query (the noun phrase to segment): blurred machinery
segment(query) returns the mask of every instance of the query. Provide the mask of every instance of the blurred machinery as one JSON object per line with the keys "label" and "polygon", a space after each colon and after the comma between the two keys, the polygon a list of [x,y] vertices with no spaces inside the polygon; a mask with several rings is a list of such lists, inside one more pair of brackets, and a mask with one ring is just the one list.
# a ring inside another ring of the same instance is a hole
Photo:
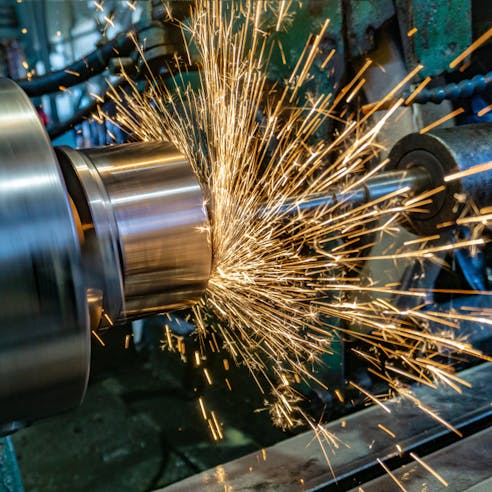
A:
{"label": "blurred machinery", "polygon": [[0,97],[4,122],[1,126],[2,163],[1,167],[1,281],[2,303],[0,348],[0,422],[12,428],[74,406],[83,398],[89,373],[90,331],[98,329],[102,323],[114,324],[123,319],[132,319],[186,306],[200,297],[206,287],[211,261],[211,253],[206,230],[208,220],[201,188],[188,162],[171,144],[135,144],[77,151],[67,147],[57,148],[56,156],[35,110],[26,95],[10,79],[0,81]]}
{"label": "blurred machinery", "polygon": [[[67,119],[59,119],[56,94],[109,75],[116,86],[126,87],[117,72],[122,65],[143,88],[148,68],[168,77],[167,67],[174,54],[183,52],[182,39],[173,20],[185,19],[193,2],[170,2],[171,10],[162,2],[142,2],[136,22],[129,11],[121,20],[122,31],[109,39],[104,29],[94,52],[52,71],[48,31],[36,22],[36,8],[46,21],[47,0],[27,12],[21,4],[7,3],[0,28],[0,68],[3,76],[17,79],[17,83],[4,79],[0,81],[0,272],[1,313],[0,318],[0,431],[7,434],[34,421],[76,406],[83,399],[89,374],[90,332],[99,328],[187,306],[200,297],[206,287],[212,259],[206,230],[209,219],[202,190],[187,160],[170,143],[99,146],[126,141],[124,135],[111,135],[85,120],[109,99],[102,89],[100,100],[82,105],[88,91],[82,88]],[[406,185],[416,193],[445,184],[446,189],[434,197],[430,213],[413,218],[406,226],[415,234],[431,235],[436,226],[456,217],[464,205],[456,198],[465,193],[481,208],[492,206],[492,172],[484,173],[445,183],[444,176],[492,160],[492,111],[483,111],[492,103],[491,46],[486,44],[462,70],[449,70],[449,62],[492,25],[492,11],[478,0],[394,0],[368,1],[346,0],[311,0],[304,2],[289,31],[281,35],[288,63],[273,60],[269,75],[273,82],[281,80],[304,46],[303,40],[327,17],[332,19],[319,53],[319,68],[331,50],[337,49],[329,67],[334,77],[328,79],[322,71],[309,82],[311,95],[340,90],[351,71],[356,71],[368,54],[388,72],[369,71],[365,87],[366,103],[379,99],[392,79],[397,80],[419,63],[425,66],[420,76],[432,78],[428,88],[402,112],[400,128],[390,128],[385,134],[392,170],[378,176],[347,196],[334,191],[329,197],[315,197],[306,207],[339,200],[350,206],[385,195]],[[404,288],[450,286],[464,290],[489,291],[492,286],[492,257],[490,242],[474,256],[465,251],[447,254],[451,272],[420,260],[397,274]],[[362,369],[342,349],[327,362],[329,380],[340,382]],[[446,310],[460,302],[490,308],[490,298],[478,295],[464,298],[434,294],[433,304]],[[451,111],[454,104],[465,109],[450,127],[419,134],[417,129]],[[45,74],[35,75],[24,68],[32,48],[44,61]],[[491,336],[480,327],[462,327],[475,343],[489,348]],[[50,121],[46,131],[27,96],[42,102]],[[72,146],[55,146],[49,141],[72,132]],[[466,227],[448,230],[448,241],[470,234]],[[127,30],[144,45],[145,64]],[[26,61],[19,40],[22,28],[32,37],[24,46]],[[326,128],[320,138],[327,138],[333,128]],[[73,149],[78,142],[90,148]],[[112,12],[118,13],[117,1]]]}
{"label": "blurred machinery", "polygon": [[[0,128],[3,159],[0,167],[2,188],[0,212],[2,327],[0,334],[0,423],[9,430],[76,405],[82,400],[89,372],[90,332],[101,326],[184,308],[200,298],[206,287],[211,266],[211,246],[207,235],[208,219],[203,192],[188,161],[170,143],[139,143],[78,150],[67,147],[52,148],[34,108],[15,82],[5,79],[0,82],[0,106],[5,122]],[[446,176],[492,160],[492,124],[481,124],[446,129],[423,135],[412,134],[398,142],[389,154],[395,170],[382,173],[348,194],[334,190],[330,196],[316,197],[302,206],[314,207],[331,202],[353,207],[386,196],[407,185],[415,194],[445,185],[445,190],[434,196],[430,213],[410,221],[414,233],[429,236],[439,225],[457,218],[461,208],[455,197],[463,193],[473,198],[479,208],[492,204],[492,172],[468,176],[450,183],[445,182]],[[489,279],[486,270],[471,271],[465,262],[464,267],[479,291],[487,290]]]}

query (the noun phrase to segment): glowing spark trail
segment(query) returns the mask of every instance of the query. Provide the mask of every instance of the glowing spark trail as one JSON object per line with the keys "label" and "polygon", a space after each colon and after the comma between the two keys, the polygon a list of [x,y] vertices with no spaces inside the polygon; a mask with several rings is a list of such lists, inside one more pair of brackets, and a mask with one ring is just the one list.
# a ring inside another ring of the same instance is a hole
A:
{"label": "glowing spark trail", "polygon": [[[306,211],[301,208],[312,196],[326,195],[335,187],[348,192],[368,180],[367,164],[382,150],[376,140],[379,131],[405,101],[395,100],[379,122],[372,126],[368,117],[388,101],[423,67],[419,66],[381,100],[360,120],[346,108],[343,120],[335,107],[355,99],[370,61],[336,97],[328,94],[302,99],[300,95],[310,77],[328,21],[324,23],[319,34],[312,37],[285,84],[270,85],[266,74],[271,53],[279,44],[277,33],[287,28],[292,15],[291,2],[255,1],[237,2],[202,1],[196,6],[189,23],[182,26],[189,59],[199,59],[199,88],[192,88],[184,62],[176,56],[174,77],[165,81],[152,79],[142,94],[133,82],[131,94],[113,89],[113,98],[118,108],[117,123],[140,140],[170,140],[188,157],[202,183],[211,220],[209,233],[213,251],[213,268],[205,296],[194,309],[196,328],[201,339],[216,334],[235,362],[246,365],[261,390],[275,423],[288,428],[306,420],[314,430],[322,428],[304,412],[298,382],[323,386],[315,371],[322,355],[329,353],[337,331],[366,347],[353,350],[365,360],[371,371],[387,383],[392,393],[413,400],[408,384],[415,381],[458,388],[462,382],[453,375],[453,365],[435,366],[440,354],[481,356],[466,341],[455,337],[459,321],[492,317],[485,312],[436,313],[426,309],[426,292],[406,292],[396,283],[383,285],[373,281],[362,268],[363,262],[392,261],[396,263],[425,258],[439,262],[437,254],[445,250],[483,244],[481,238],[444,245],[438,242],[439,235],[389,248],[383,253],[364,256],[375,241],[392,243],[400,220],[412,212],[425,211],[432,191],[409,200],[407,188],[351,209],[343,201]],[[337,121],[338,128],[329,142],[314,138],[329,120]],[[395,295],[417,300],[419,304],[403,312],[392,302]],[[216,438],[220,438],[221,428],[214,415],[208,419],[201,399],[200,408]],[[386,409],[381,401],[352,381],[351,386]],[[429,319],[442,325],[437,334],[429,329]],[[329,318],[342,320],[342,325],[330,323]],[[419,407],[437,419],[430,409]]]}

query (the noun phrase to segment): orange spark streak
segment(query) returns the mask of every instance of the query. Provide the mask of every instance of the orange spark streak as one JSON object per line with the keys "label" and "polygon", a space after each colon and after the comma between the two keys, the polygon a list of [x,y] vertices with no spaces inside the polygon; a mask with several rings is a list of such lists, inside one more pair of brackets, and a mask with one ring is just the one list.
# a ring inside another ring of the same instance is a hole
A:
{"label": "orange spark streak", "polygon": [[381,466],[392,479],[396,484],[403,492],[407,492],[407,490],[391,471],[383,462],[383,461],[378,458],[377,459],[378,462]]}
{"label": "orange spark streak", "polygon": [[444,177],[444,182],[450,182],[467,176],[474,175],[480,173],[485,172],[492,169],[492,161],[487,162],[473,166],[463,171],[458,172]]}
{"label": "orange spark streak", "polygon": [[443,123],[455,117],[464,112],[464,109],[461,107],[457,109],[442,117],[425,127],[419,131],[420,134],[424,134]]}
{"label": "orange spark streak", "polygon": [[414,453],[410,451],[409,455],[423,467],[429,472],[447,488],[449,484],[433,469]]}
{"label": "orange spark streak", "polygon": [[104,348],[105,344],[101,337],[99,336],[95,330],[91,330],[92,335],[93,335]]}
{"label": "orange spark streak", "polygon": [[466,49],[448,65],[450,68],[454,68],[469,55],[487,41],[492,35],[492,28],[490,28],[476,40]]}

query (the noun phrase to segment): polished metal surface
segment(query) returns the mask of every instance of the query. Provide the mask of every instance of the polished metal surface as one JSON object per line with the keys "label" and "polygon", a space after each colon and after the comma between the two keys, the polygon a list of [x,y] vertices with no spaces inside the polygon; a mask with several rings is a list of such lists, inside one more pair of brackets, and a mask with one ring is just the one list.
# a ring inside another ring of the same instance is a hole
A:
{"label": "polished metal surface", "polygon": [[90,353],[90,329],[97,329],[103,323],[112,323],[188,306],[201,297],[207,285],[211,266],[211,251],[208,234],[208,218],[200,185],[188,161],[169,143],[143,143],[79,151],[66,147],[57,149],[57,158],[35,110],[22,90],[12,81],[0,79],[0,433],[10,431],[32,421],[76,406],[83,398],[88,378]]}
{"label": "polished metal surface", "polygon": [[49,140],[33,106],[19,87],[10,80],[2,79],[0,83],[0,379],[0,428],[12,428],[12,421],[24,423],[68,409],[77,405],[83,397],[88,377],[90,351],[86,294],[81,274],[78,236],[65,185]]}
{"label": "polished metal surface", "polygon": [[[109,320],[115,320],[120,317],[123,307],[124,297],[123,280],[118,242],[119,238],[118,230],[110,199],[98,173],[93,164],[83,153],[69,147],[56,147],[55,151],[61,167],[70,196],[73,201],[80,223],[83,272],[85,283],[89,288],[88,298],[91,328],[96,329]],[[104,312],[106,316],[102,318]]]}
{"label": "polished metal surface", "polygon": [[[124,294],[122,313],[123,318],[135,318],[189,306],[203,294],[209,278],[211,263],[211,251],[208,234],[208,218],[200,185],[189,163],[172,144],[166,143],[137,143],[77,151],[88,160],[97,172],[90,175],[98,181],[98,188],[104,188],[107,198],[105,203],[109,208],[117,230]],[[104,227],[111,222],[106,217]],[[89,206],[93,209],[95,204],[90,201]]]}

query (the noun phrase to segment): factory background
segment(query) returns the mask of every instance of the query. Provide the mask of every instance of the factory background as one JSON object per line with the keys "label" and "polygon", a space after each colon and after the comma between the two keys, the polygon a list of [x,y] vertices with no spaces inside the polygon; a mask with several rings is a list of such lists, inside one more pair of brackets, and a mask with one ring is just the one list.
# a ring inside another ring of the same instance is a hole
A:
{"label": "factory background", "polygon": [[[200,350],[199,341],[189,334],[193,329],[181,314],[158,314],[144,320],[134,319],[113,327],[111,321],[90,340],[90,373],[87,393],[81,406],[27,426],[6,426],[0,441],[0,491],[128,491],[271,490],[398,490],[378,462],[379,456],[396,475],[411,474],[405,484],[410,491],[427,484],[429,490],[441,490],[442,482],[418,467],[418,456],[425,457],[448,477],[448,490],[486,491],[492,488],[490,469],[492,442],[490,427],[490,362],[477,365],[466,358],[457,369],[475,386],[458,395],[417,390],[425,402],[438,408],[439,416],[452,422],[465,437],[461,441],[450,431],[397,402],[389,403],[400,424],[394,424],[377,405],[368,409],[364,398],[355,398],[346,383],[349,379],[372,391],[386,391],[349,352],[350,342],[341,336],[319,370],[321,379],[337,390],[335,396],[318,387],[305,390],[311,411],[325,415],[347,445],[331,458],[338,480],[334,479],[318,451],[313,450],[305,428],[284,432],[273,426],[268,411],[257,411],[265,405],[245,366],[232,369],[232,359],[222,352],[211,352],[206,361],[211,374],[220,374],[211,386],[203,376],[203,367],[190,355]],[[420,140],[400,140],[443,118],[435,137],[444,141],[443,149],[430,146],[423,151],[436,153],[426,165],[429,169],[449,151],[459,161],[474,147],[478,163],[492,160],[492,110],[491,41],[483,42],[459,68],[449,69],[450,62],[492,28],[492,4],[484,0],[307,0],[295,3],[297,10],[289,30],[281,34],[290,62],[300,56],[310,33],[318,31],[327,17],[332,20],[320,46],[319,67],[333,49],[337,53],[329,60],[330,79],[320,72],[309,81],[312,94],[338,93],[370,57],[375,63],[366,73],[359,105],[375,103],[420,63],[425,66],[418,81],[431,79],[418,104],[398,108],[398,123],[382,130],[380,138],[394,162],[402,161],[407,153],[423,149]],[[118,110],[108,96],[108,82],[122,88],[121,67],[133,76],[135,86],[144,90],[146,69],[128,33],[133,31],[152,70],[164,76],[175,55],[185,56],[184,42],[175,20],[186,20],[194,1],[0,0],[0,77],[16,80],[31,100],[53,145],[85,149],[135,141],[116,124],[97,116],[99,106],[110,116]],[[478,255],[452,254],[442,258],[447,267],[429,263],[426,279],[417,278],[415,264],[394,268],[390,261],[367,274],[379,282],[399,281],[408,288],[458,289],[483,293],[464,299],[444,294],[434,294],[433,302],[444,311],[463,305],[491,311],[492,253],[489,242]],[[484,208],[492,204],[491,171],[462,185]],[[491,354],[490,325],[462,326],[463,331],[479,349]],[[219,417],[224,436],[216,441],[202,415],[198,399],[205,400]],[[271,84],[285,79],[288,69],[276,55],[269,68]],[[165,351],[165,324],[180,338],[183,350]],[[395,453],[391,434],[380,431],[398,425],[402,453]],[[420,232],[401,228],[395,241],[414,241]],[[326,125],[316,138],[330,138],[337,126]],[[56,157],[69,163],[77,159],[69,151]],[[98,166],[98,153],[80,153]],[[387,244],[375,244],[373,255],[383,254]],[[417,226],[430,232],[438,220]],[[135,312],[145,312],[136,300]],[[451,133],[438,134],[443,128],[451,128]],[[192,287],[201,290],[199,278]],[[484,234],[490,238],[490,224]]]}

